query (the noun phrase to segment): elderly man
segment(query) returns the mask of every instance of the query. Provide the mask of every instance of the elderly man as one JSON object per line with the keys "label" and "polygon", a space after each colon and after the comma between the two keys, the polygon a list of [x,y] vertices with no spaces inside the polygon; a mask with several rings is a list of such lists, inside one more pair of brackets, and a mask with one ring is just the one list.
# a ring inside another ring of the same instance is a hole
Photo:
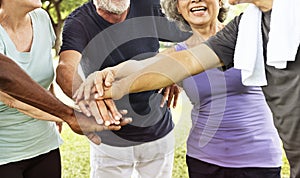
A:
{"label": "elderly man", "polygon": [[[114,65],[132,58],[141,59],[154,55],[158,52],[159,46],[159,40],[177,41],[181,41],[187,38],[189,34],[180,32],[175,24],[168,22],[162,13],[159,0],[144,1],[138,0],[121,0],[117,1],[109,0],[95,0],[87,3],[80,7],[70,14],[65,23],[63,34],[63,42],[60,54],[60,59],[57,71],[57,82],[67,95],[72,96],[74,89],[77,89],[82,80],[76,71],[80,62],[80,67],[79,74],[84,77],[93,72]],[[130,177],[135,167],[141,177],[171,177],[173,158],[173,146],[172,133],[173,125],[170,111],[166,107],[160,108],[161,97],[154,91],[140,93],[129,95],[115,103],[119,108],[128,110],[128,114],[133,118],[133,124],[122,127],[121,131],[111,132],[103,132],[99,133],[103,143],[99,147],[91,143],[91,177]],[[106,119],[103,115],[99,116],[95,111],[91,105],[93,101],[85,101],[86,103],[78,105],[88,106],[85,112],[96,116],[101,123],[101,118]],[[102,115],[103,108],[106,111],[105,105],[112,102],[107,100],[97,104]],[[113,118],[118,118],[118,113],[112,112]],[[108,124],[115,122],[112,120],[103,120]]]}

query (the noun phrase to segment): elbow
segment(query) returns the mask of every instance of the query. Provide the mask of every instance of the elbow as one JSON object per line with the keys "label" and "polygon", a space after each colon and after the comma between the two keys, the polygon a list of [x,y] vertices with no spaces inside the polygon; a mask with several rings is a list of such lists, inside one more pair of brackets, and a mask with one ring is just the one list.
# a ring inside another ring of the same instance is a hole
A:
{"label": "elbow", "polygon": [[62,64],[59,64],[56,69],[56,82],[60,88],[61,88],[64,93],[70,97],[72,94],[72,90],[68,90],[73,87],[71,83],[69,87],[69,81],[67,80],[68,76],[64,74],[67,74],[67,70],[68,70],[66,65]]}
{"label": "elbow", "polygon": [[59,64],[56,69],[56,82],[59,86],[63,86],[62,85],[64,82],[64,80],[62,76],[63,76],[63,74],[64,66],[60,64]]}

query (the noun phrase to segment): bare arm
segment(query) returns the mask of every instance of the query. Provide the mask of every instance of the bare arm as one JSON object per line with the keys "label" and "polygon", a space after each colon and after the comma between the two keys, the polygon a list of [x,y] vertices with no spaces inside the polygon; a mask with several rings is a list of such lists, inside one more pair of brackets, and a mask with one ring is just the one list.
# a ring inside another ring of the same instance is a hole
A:
{"label": "bare arm", "polygon": [[71,98],[73,94],[73,92],[77,90],[82,82],[82,80],[77,71],[79,63],[82,57],[80,53],[74,50],[66,50],[68,51],[64,51],[60,54],[59,63],[56,70],[56,81],[65,94]]}
{"label": "bare arm", "polygon": [[10,107],[15,108],[21,112],[33,118],[39,119],[41,120],[45,120],[59,122],[60,122],[64,121],[57,117],[47,113],[37,108],[31,106],[27,104],[17,100],[14,98],[0,91],[0,101],[2,101],[2,102]]}
{"label": "bare arm", "polygon": [[[78,72],[78,68],[82,55],[78,51],[72,50],[66,50],[61,53],[58,66],[56,72],[57,70],[57,76],[56,80],[58,84],[64,92],[67,95],[71,98],[73,97],[74,93],[79,87],[83,81]],[[88,98],[86,101],[82,100],[78,102],[79,107],[85,115],[89,116],[93,115],[98,123],[101,124],[104,122],[107,126],[110,124],[119,124],[120,117],[122,119],[122,114],[118,111],[113,100],[109,99],[101,101],[89,100]]]}
{"label": "bare arm", "polygon": [[155,58],[156,62],[149,65],[141,70],[134,73],[113,83],[112,88],[111,88],[105,92],[105,98],[113,98],[117,99],[129,93],[134,93],[149,90],[158,89],[178,82],[189,76],[197,74],[209,69],[221,66],[223,65],[217,56],[208,46],[202,44],[188,50],[181,51],[167,54],[158,54]]}
{"label": "bare arm", "polygon": [[[120,126],[105,127],[102,125],[98,125],[94,119],[87,117],[80,113],[75,111],[71,108],[65,105],[49,92],[34,81],[13,61],[4,55],[0,53],[0,91],[1,91],[25,103],[58,117],[67,122],[73,131],[79,134],[84,134],[95,143],[100,144],[100,138],[93,132],[100,131],[107,129],[120,129]],[[124,121],[124,124],[130,122],[130,119]]]}

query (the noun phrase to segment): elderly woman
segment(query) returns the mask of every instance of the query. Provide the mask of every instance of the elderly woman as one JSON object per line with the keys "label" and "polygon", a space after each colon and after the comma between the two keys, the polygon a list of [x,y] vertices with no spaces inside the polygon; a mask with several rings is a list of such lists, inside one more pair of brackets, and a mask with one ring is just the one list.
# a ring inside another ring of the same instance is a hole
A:
{"label": "elderly woman", "polygon": [[[270,178],[280,177],[281,154],[280,139],[273,123],[272,116],[260,87],[252,86],[248,87],[243,85],[241,81],[241,71],[233,68],[223,72],[218,69],[212,69],[200,74],[187,78],[182,81],[182,85],[190,100],[193,105],[191,116],[192,120],[192,128],[187,143],[187,154],[186,159],[188,167],[189,177],[194,178],[222,178],[226,177],[255,178],[259,177]],[[203,41],[216,34],[223,26],[221,23],[225,19],[227,10],[224,6],[222,0],[205,0],[201,1],[185,0],[165,0],[163,6],[167,15],[172,19],[177,20],[180,27],[185,30],[192,30],[193,34],[191,38],[184,42],[177,44],[174,49],[176,51],[184,50],[192,46],[198,45]]]}
{"label": "elderly woman", "polygon": [[[56,123],[43,120],[37,120],[21,113],[17,109],[11,108],[3,103],[0,103],[0,168],[0,173],[1,177],[27,178],[37,178],[42,177],[57,178],[61,178],[61,170],[59,146],[62,142],[55,124]],[[14,59],[16,63],[44,88],[48,89],[53,80],[54,74],[51,55],[51,50],[54,43],[55,37],[50,20],[47,13],[40,8],[42,4],[40,0],[25,0],[21,1],[17,0],[1,0],[0,13],[0,52],[10,58]]]}

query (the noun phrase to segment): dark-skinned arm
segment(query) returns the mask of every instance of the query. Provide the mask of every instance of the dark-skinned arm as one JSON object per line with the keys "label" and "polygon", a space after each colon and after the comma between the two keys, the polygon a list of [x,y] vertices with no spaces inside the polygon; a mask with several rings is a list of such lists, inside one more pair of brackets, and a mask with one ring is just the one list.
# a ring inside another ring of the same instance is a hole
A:
{"label": "dark-skinned arm", "polygon": [[[112,126],[106,127],[102,125],[98,125],[94,119],[87,117],[79,112],[75,111],[71,108],[64,104],[54,96],[48,91],[42,87],[28,76],[16,63],[4,55],[0,53],[0,64],[1,68],[0,73],[0,90],[16,99],[35,107],[64,120],[71,128],[75,132],[79,134],[84,134],[92,141],[97,144],[100,144],[100,139],[94,132],[103,130],[108,129],[116,130],[120,129],[120,126]],[[131,119],[125,119],[122,124],[127,124]]]}

